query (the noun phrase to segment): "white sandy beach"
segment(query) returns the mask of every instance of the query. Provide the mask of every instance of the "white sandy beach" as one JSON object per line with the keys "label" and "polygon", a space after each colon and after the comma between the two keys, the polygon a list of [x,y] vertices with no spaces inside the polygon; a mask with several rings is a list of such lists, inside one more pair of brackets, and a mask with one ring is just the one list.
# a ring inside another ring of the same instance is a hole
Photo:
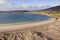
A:
{"label": "white sandy beach", "polygon": [[56,20],[52,18],[51,20],[47,20],[42,22],[31,23],[19,25],[20,24],[15,24],[11,25],[13,24],[2,26],[0,26],[0,32],[7,32],[14,31],[18,31],[28,29],[35,28],[47,25],[52,23],[56,21],[53,20]]}

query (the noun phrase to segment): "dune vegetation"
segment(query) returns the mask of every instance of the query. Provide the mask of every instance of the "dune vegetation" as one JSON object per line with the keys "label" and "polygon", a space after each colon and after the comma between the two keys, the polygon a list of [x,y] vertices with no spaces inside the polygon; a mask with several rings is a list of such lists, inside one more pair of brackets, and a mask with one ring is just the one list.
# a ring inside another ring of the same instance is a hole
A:
{"label": "dune vegetation", "polygon": [[60,12],[56,11],[34,11],[31,13],[37,14],[41,14],[45,15],[56,18],[60,18]]}
{"label": "dune vegetation", "polygon": [[49,16],[56,18],[60,18],[60,6],[57,6],[53,7],[46,9],[33,11],[31,12],[35,14],[36,13],[37,14],[41,14]]}

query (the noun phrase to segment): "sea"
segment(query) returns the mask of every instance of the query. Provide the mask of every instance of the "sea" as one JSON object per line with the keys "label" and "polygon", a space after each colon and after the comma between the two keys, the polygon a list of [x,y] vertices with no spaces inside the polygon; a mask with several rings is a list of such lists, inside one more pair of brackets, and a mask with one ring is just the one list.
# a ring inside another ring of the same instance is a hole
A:
{"label": "sea", "polygon": [[27,13],[22,13],[24,12],[20,13],[0,13],[0,24],[7,24],[16,23],[29,22],[35,22],[47,20],[51,18],[51,17],[44,15],[39,14],[35,13],[37,14]]}

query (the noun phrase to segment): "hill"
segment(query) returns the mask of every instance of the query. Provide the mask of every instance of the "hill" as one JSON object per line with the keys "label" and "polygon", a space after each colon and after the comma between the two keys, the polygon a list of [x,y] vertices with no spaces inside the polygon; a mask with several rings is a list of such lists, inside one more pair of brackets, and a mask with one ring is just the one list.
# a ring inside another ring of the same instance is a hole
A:
{"label": "hill", "polygon": [[0,11],[0,13],[9,13],[18,12],[16,13],[21,12],[28,12],[28,10],[13,10],[11,11]]}
{"label": "hill", "polygon": [[58,6],[57,6],[46,9],[44,10],[56,11],[60,11],[60,5]]}
{"label": "hill", "polygon": [[40,14],[41,14],[53,17],[58,18],[60,18],[60,5],[58,6],[56,6],[45,9],[41,10],[36,10],[31,12],[33,13],[37,14],[35,13]]}

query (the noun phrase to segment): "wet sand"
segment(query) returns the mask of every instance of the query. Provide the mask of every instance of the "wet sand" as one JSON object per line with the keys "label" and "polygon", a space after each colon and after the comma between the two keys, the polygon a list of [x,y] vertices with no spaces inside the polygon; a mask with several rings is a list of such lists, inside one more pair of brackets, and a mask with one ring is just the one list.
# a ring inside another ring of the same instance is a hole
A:
{"label": "wet sand", "polygon": [[29,23],[20,25],[19,24],[15,24],[11,25],[13,24],[2,26],[0,26],[0,32],[7,32],[18,31],[25,30],[29,29],[36,28],[43,26],[49,25],[55,22],[55,19],[53,17],[52,19],[40,22]]}

